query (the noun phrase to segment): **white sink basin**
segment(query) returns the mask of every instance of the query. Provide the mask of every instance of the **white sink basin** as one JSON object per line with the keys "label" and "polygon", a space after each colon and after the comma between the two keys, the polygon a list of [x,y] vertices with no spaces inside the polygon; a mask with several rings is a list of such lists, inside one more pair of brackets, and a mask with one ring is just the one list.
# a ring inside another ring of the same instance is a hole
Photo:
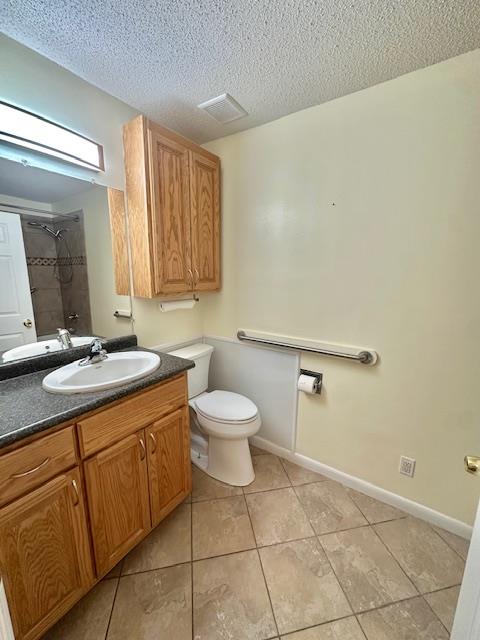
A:
{"label": "white sink basin", "polygon": [[[13,348],[5,352],[1,357],[3,362],[7,362],[22,358],[44,355],[61,350],[63,348],[57,339],[51,339],[49,340],[43,340]],[[74,347],[90,344],[94,338],[91,336],[80,336],[76,337],[72,336],[71,338]]]}
{"label": "white sink basin", "polygon": [[42,385],[44,389],[50,392],[62,394],[69,394],[93,392],[116,387],[149,375],[159,367],[161,360],[157,354],[143,351],[113,352],[103,361],[85,366],[79,366],[80,360],[75,361],[48,374],[43,380]]}

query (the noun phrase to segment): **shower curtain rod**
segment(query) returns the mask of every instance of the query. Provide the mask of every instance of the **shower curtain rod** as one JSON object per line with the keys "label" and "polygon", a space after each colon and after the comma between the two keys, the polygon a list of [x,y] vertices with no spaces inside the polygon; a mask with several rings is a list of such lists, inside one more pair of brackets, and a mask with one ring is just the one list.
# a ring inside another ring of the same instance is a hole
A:
{"label": "shower curtain rod", "polygon": [[0,202],[0,207],[5,207],[25,211],[40,213],[49,214],[53,216],[56,216],[71,219],[78,221],[80,216],[76,215],[76,211],[67,214],[53,211],[44,210],[36,208],[22,206],[16,205]]}

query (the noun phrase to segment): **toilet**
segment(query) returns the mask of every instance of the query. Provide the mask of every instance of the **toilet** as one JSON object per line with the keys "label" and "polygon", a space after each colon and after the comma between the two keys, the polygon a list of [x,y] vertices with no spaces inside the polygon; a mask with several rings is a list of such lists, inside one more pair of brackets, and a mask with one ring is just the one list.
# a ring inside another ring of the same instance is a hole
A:
{"label": "toilet", "polygon": [[207,393],[210,360],[214,348],[209,344],[198,343],[170,352],[174,356],[189,359],[195,362],[195,368],[188,370],[188,391],[190,411],[191,437],[191,456],[192,462],[210,476],[227,484],[238,486],[245,486],[251,483],[255,478],[249,446],[248,438],[257,433],[261,425],[261,420],[258,409],[252,401],[243,395],[227,391],[215,390]]}

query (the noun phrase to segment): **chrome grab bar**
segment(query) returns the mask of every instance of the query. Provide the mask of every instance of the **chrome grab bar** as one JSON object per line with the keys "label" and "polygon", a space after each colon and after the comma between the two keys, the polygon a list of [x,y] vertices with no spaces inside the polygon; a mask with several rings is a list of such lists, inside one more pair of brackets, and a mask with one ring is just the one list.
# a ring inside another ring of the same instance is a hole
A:
{"label": "chrome grab bar", "polygon": [[268,340],[263,338],[249,336],[242,330],[237,331],[237,338],[242,341],[246,341],[298,351],[304,351],[318,354],[328,356],[360,362],[360,363],[369,365],[375,363],[375,356],[369,351],[363,350],[356,354],[351,354],[299,344],[298,345],[279,341]]}

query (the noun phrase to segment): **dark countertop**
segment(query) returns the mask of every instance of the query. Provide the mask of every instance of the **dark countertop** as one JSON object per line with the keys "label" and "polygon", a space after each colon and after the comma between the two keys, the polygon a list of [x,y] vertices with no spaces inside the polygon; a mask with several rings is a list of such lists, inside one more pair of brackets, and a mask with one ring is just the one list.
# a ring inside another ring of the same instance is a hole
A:
{"label": "dark countertop", "polygon": [[[113,402],[130,394],[175,376],[195,366],[192,361],[180,358],[160,352],[161,362],[159,368],[151,374],[139,380],[114,388],[98,392],[66,395],[49,393],[42,388],[42,379],[57,367],[46,369],[0,381],[0,449],[6,446],[56,425]],[[129,350],[150,350],[131,346]]]}

